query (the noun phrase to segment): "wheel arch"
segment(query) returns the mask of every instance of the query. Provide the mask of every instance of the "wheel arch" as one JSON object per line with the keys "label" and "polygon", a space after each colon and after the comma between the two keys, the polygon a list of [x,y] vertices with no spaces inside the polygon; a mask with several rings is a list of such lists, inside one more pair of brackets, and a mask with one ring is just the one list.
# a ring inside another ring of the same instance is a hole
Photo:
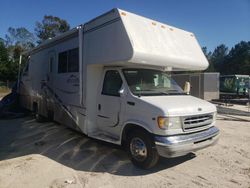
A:
{"label": "wheel arch", "polygon": [[140,130],[146,132],[150,134],[153,132],[147,128],[147,127],[140,123],[136,122],[127,122],[123,127],[123,128],[121,132],[121,143],[123,146],[126,141],[128,137],[127,137],[130,131],[135,130]]}

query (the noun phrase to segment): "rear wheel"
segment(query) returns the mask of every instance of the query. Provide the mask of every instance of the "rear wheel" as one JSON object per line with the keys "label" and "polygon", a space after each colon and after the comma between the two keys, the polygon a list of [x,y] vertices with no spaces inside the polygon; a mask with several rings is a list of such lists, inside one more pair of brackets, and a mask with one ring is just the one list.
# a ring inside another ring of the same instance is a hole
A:
{"label": "rear wheel", "polygon": [[152,167],[156,165],[159,159],[159,156],[152,138],[147,132],[140,130],[136,130],[129,135],[128,140],[127,149],[132,162],[133,162],[133,164],[141,168],[146,169],[152,168]]}

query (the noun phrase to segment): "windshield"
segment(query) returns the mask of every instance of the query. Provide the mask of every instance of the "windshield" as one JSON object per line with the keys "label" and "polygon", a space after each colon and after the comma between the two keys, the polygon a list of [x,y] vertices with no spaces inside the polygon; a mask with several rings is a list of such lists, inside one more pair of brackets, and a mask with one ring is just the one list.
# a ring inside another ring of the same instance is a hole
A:
{"label": "windshield", "polygon": [[131,91],[134,95],[143,96],[165,95],[182,95],[186,94],[183,91],[170,76],[170,75],[165,72],[156,70],[148,69],[123,69],[123,73],[130,89]]}

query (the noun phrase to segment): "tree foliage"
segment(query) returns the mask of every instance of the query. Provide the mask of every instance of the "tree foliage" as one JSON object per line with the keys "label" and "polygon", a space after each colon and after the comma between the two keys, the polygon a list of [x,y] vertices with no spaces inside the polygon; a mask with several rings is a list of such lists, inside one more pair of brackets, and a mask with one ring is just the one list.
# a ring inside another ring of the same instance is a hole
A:
{"label": "tree foliage", "polygon": [[0,63],[2,63],[8,61],[8,51],[6,47],[5,46],[4,41],[2,38],[0,41]]}
{"label": "tree foliage", "polygon": [[246,42],[247,41],[242,41],[237,44],[230,50],[224,44],[218,45],[212,53],[211,52],[207,53],[207,51],[206,47],[203,47],[203,51],[207,58],[209,62],[209,68],[205,71],[209,72],[214,71],[219,72],[224,75],[229,74],[241,74],[250,75],[250,41]]}
{"label": "tree foliage", "polygon": [[223,65],[225,61],[225,59],[228,53],[228,46],[227,48],[224,44],[220,44],[222,45],[217,46],[213,52],[210,59],[212,63],[214,66],[215,70],[219,71],[220,73],[223,68]]}
{"label": "tree foliage", "polygon": [[69,30],[70,28],[70,26],[67,21],[58,17],[49,15],[45,15],[42,21],[43,22],[36,22],[36,24],[35,31],[38,38],[39,38],[38,43],[42,43],[41,42],[50,38],[52,38],[60,34]]}
{"label": "tree foliage", "polygon": [[241,41],[241,42],[237,44],[231,49],[229,53],[225,59],[225,64],[224,62],[223,66],[225,68],[220,71],[224,74],[243,74],[250,75],[250,41],[246,42],[245,41]]}
{"label": "tree foliage", "polygon": [[[45,15],[42,22],[37,22],[35,28],[35,34],[26,29],[27,28],[21,27],[17,28],[9,27],[6,36],[5,34],[5,39],[0,38],[0,81],[5,81],[9,80],[12,81],[16,80],[18,74],[19,58],[22,53],[31,50],[35,45],[40,43],[45,40],[56,36],[70,29],[70,27],[66,20],[61,19],[58,17]],[[26,61],[27,57],[23,56],[22,66]],[[36,33],[37,37],[35,36]]]}
{"label": "tree foliage", "polygon": [[0,80],[3,81],[8,81],[6,80],[12,81],[16,80],[18,74],[19,58],[22,53],[31,49],[35,46],[35,39],[34,35],[25,28],[24,27],[16,28],[10,27],[8,30],[7,34],[5,36],[5,40],[2,39],[0,42],[1,42],[0,49],[1,47],[0,54],[1,52],[0,69]]}
{"label": "tree foliage", "polygon": [[0,42],[0,80],[3,81],[11,80],[15,80],[17,76],[18,66],[16,63],[9,58],[9,54],[8,49],[5,45],[2,39]]}
{"label": "tree foliage", "polygon": [[9,27],[8,29],[8,33],[5,35],[6,41],[7,46],[19,46],[25,50],[28,50],[34,47],[35,45],[35,39],[34,34],[29,31],[25,28],[23,27],[17,28]]}

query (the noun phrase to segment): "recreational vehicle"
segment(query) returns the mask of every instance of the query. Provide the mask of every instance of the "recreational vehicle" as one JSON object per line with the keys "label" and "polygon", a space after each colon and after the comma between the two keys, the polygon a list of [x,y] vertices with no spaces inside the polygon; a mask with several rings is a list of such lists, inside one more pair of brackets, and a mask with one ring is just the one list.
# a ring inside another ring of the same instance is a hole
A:
{"label": "recreational vehicle", "polygon": [[219,130],[215,127],[216,113],[216,108],[213,104],[189,95],[182,90],[171,77],[171,71],[203,70],[208,67],[208,63],[193,33],[183,30],[119,9],[114,9],[57,37],[46,41],[29,52],[29,58],[20,80],[20,102],[22,106],[34,112],[38,121],[45,117],[68,126],[81,132],[90,137],[126,147],[133,164],[143,168],[150,168],[156,164],[160,156],[167,157],[174,157],[181,156],[214,144],[218,140]]}

